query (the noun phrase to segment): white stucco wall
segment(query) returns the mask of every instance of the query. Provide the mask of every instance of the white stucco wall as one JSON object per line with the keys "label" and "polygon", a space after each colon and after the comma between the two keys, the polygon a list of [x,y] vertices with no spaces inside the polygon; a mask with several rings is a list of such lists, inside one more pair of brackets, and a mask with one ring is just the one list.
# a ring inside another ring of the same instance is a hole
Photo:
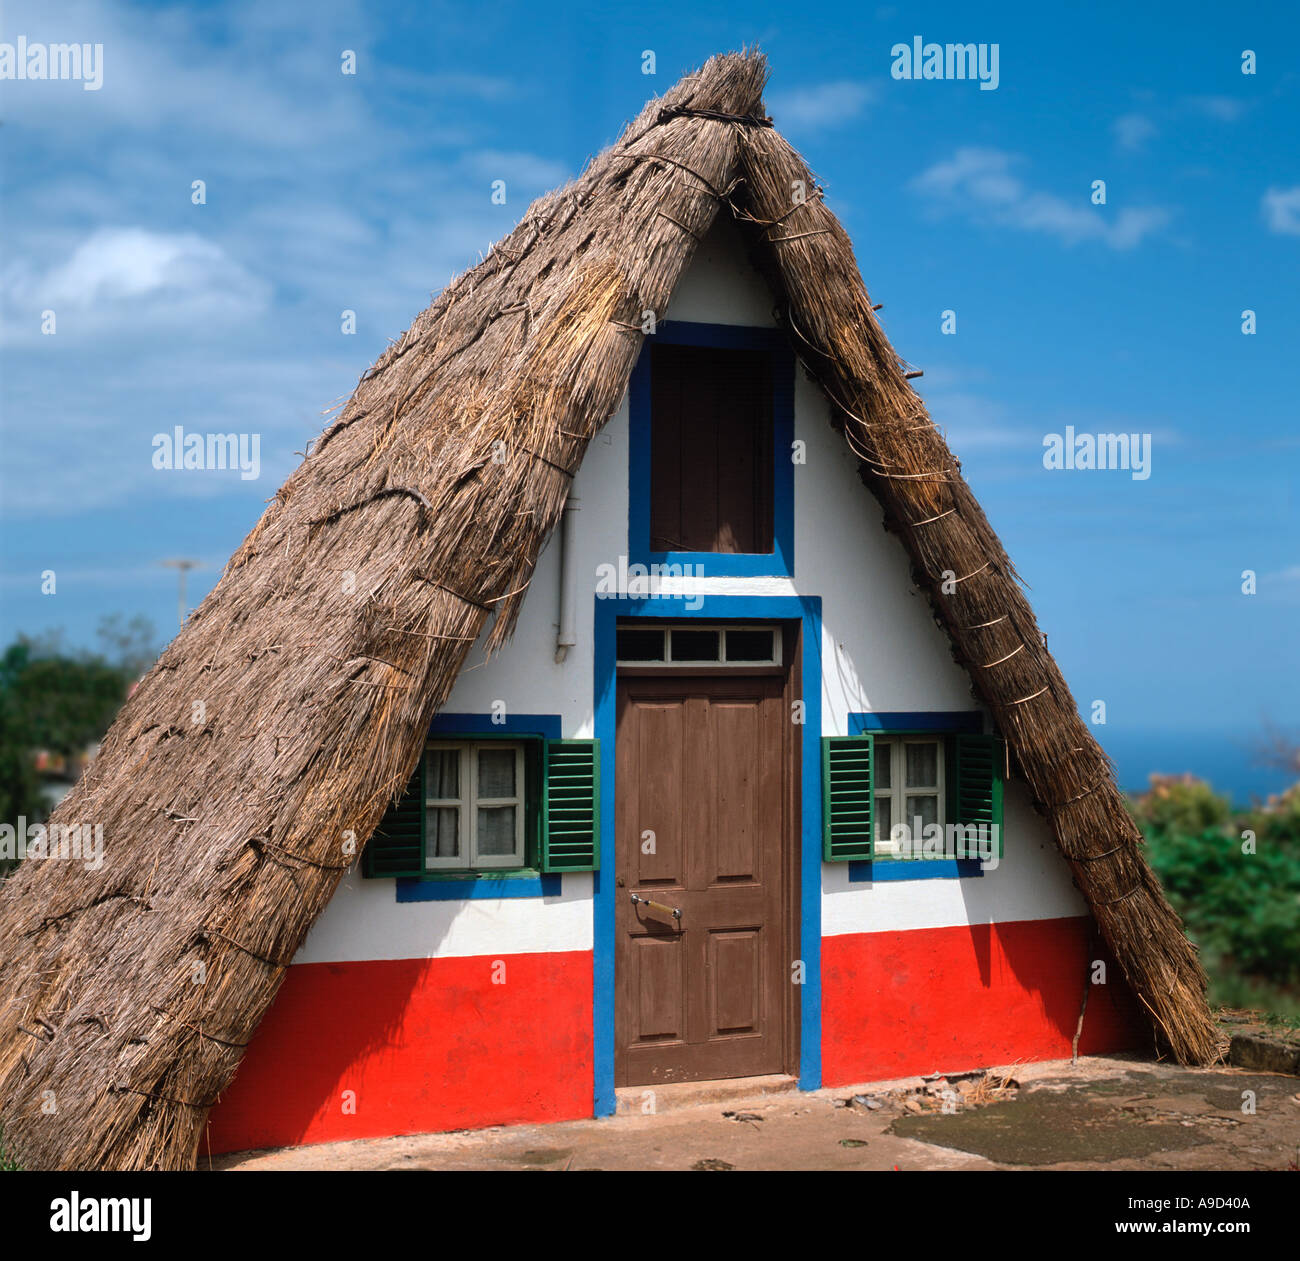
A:
{"label": "white stucco wall", "polygon": [[[882,510],[860,483],[853,458],[829,423],[828,404],[815,386],[796,368],[795,436],[806,443],[806,464],[795,466],[795,575],[792,579],[707,577],[664,585],[685,593],[821,596],[823,616],[822,734],[846,734],[850,711],[959,711],[974,708],[969,680],[957,666],[923,595],[911,586],[907,556],[897,540],[884,532]],[[627,399],[591,447],[573,485],[581,504],[574,559],[581,580],[576,644],[562,665],[554,661],[559,604],[558,532],[540,559],[512,641],[488,664],[477,645],[445,708],[446,713],[490,713],[494,701],[504,701],[510,713],[560,714],[565,737],[592,735],[594,591],[598,567],[627,555],[629,419]],[[314,928],[295,962],[409,958],[588,949],[592,948],[591,876],[565,876],[562,897],[397,904],[392,880],[367,880],[350,875]],[[845,864],[822,864],[822,935],[931,928],[1084,914],[1085,909],[1042,819],[1031,809],[1022,783],[1006,786],[1003,863],[979,878],[907,880],[850,885]],[[707,237],[671,301],[667,319],[773,327],[773,299],[728,227]]]}

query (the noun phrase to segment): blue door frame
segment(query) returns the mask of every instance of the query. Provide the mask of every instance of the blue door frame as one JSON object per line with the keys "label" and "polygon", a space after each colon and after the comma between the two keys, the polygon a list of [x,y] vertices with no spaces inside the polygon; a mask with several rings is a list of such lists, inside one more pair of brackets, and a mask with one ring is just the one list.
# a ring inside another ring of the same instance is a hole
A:
{"label": "blue door frame", "polygon": [[594,734],[600,741],[602,795],[600,805],[604,861],[594,877],[593,971],[594,975],[594,1115],[605,1116],[615,1112],[614,1054],[616,918],[615,886],[616,716],[616,629],[619,618],[645,617],[683,619],[800,621],[802,698],[804,705],[801,747],[799,855],[800,890],[798,931],[803,972],[799,1009],[799,1088],[814,1090],[821,1084],[821,879],[822,845],[820,758],[822,670],[821,665],[821,600],[816,596],[694,596],[633,598],[596,598],[594,632]]}

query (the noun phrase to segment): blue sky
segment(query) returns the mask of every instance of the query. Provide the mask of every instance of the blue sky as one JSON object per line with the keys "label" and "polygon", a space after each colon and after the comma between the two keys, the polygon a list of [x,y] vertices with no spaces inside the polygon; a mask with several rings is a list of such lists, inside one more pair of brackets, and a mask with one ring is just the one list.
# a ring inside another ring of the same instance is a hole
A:
{"label": "blue sky", "polygon": [[[1247,744],[1265,719],[1296,728],[1300,711],[1300,474],[1295,372],[1300,334],[1300,22],[1291,6],[1094,5],[1086,20],[1060,5],[821,5],[654,3],[611,15],[601,7],[353,2],[135,4],[5,0],[0,40],[102,42],[104,83],[0,83],[0,335],[3,339],[0,444],[0,639],[59,626],[85,644],[104,613],[147,614],[166,635],[175,628],[175,576],[157,562],[181,554],[202,560],[189,592],[196,604],[336,402],[439,288],[517,221],[531,199],[576,173],[645,102],[715,52],[757,43],[772,63],[768,110],[824,182],[895,346],[926,375],[917,383],[1026,582],[1041,624],[1081,705],[1104,698],[1109,722],[1098,733],[1128,780],[1190,766],[1241,792],[1277,782],[1248,768]],[[261,476],[154,470],[152,436],[182,424],[188,431],[260,433]],[[1044,470],[1042,438],[1065,430],[1152,434],[1152,475]],[[891,46],[923,40],[998,43],[1000,85],[891,79]],[[356,50],[357,75],[340,74],[342,50]],[[957,311],[957,335],[940,333],[942,311]],[[507,204],[490,204],[494,179],[506,180]],[[1257,573],[1257,595],[1241,594],[1243,570]],[[340,333],[342,310],[356,311],[356,334]],[[1107,181],[1107,205],[1089,201],[1096,179]],[[193,180],[206,181],[206,205],[191,204]],[[41,335],[44,309],[56,311],[57,333]],[[1244,49],[1256,52],[1257,74],[1241,74]],[[1257,312],[1257,333],[1242,335],[1244,309]],[[46,569],[57,572],[57,594],[40,593]],[[643,50],[654,50],[657,74],[643,75]]]}

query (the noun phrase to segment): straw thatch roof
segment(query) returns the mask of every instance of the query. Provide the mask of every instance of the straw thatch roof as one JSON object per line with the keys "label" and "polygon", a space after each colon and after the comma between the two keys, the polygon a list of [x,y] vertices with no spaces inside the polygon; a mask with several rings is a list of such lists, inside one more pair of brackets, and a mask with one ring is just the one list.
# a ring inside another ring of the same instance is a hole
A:
{"label": "straw thatch roof", "polygon": [[[370,370],[231,560],[222,578],[126,704],[87,775],[55,812],[55,823],[102,823],[108,860],[98,873],[72,862],[24,862],[0,893],[0,1120],[6,1145],[26,1167],[191,1167],[209,1107],[231,1079],[294,954],[350,863],[414,768],[428,727],[481,631],[498,647],[510,633],[541,548],[556,524],[586,445],[618,407],[642,343],[642,311],[661,312],[716,214],[735,215],[778,301],[794,347],[831,402],[834,417],[961,660],[1006,737],[1109,946],[1165,1045],[1183,1062],[1205,1062],[1216,1050],[1201,966],[1145,862],[1107,761],[1086,727],[1040,633],[1009,560],[875,319],[846,234],[817,194],[812,173],[764,117],[762,56],[719,56],[648,106],[576,182],[540,200],[478,266],[452,283]],[[939,590],[945,570],[959,579],[951,595]],[[795,180],[810,196],[792,204]]]}

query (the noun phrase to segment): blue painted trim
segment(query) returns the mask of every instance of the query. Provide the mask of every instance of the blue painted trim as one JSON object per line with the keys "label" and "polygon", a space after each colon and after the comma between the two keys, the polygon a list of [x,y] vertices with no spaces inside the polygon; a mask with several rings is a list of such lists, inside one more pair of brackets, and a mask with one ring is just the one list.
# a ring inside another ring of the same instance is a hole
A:
{"label": "blue painted trim", "polygon": [[460,714],[438,713],[430,723],[429,736],[464,734],[500,734],[535,735],[553,739],[560,739],[562,734],[561,718],[557,715],[505,714],[503,722],[495,722],[490,714]]}
{"label": "blue painted trim", "polygon": [[930,711],[926,712],[851,712],[848,716],[848,735],[855,735],[870,731],[918,732],[922,731],[979,733],[983,731],[983,714],[979,711]]}
{"label": "blue painted trim", "polygon": [[665,344],[736,349],[754,349],[789,350],[789,337],[782,329],[677,320],[667,320],[658,323],[652,337]]}
{"label": "blue painted trim", "polygon": [[849,883],[869,883],[927,879],[950,879],[979,877],[983,875],[980,859],[926,860],[882,859],[878,861],[852,861],[847,864]]}
{"label": "blue painted trim", "polygon": [[[602,796],[600,801],[602,834],[612,839],[615,834],[616,772],[616,620],[636,616],[725,620],[799,619],[802,623],[801,694],[805,703],[800,772],[801,825],[799,945],[805,973],[800,995],[800,1048],[799,1083],[802,1090],[819,1089],[821,1082],[821,879],[822,850],[821,751],[821,601],[819,597],[687,596],[644,598],[595,599],[594,735],[600,740]],[[610,843],[607,864],[594,875],[593,937],[594,1017],[594,1115],[605,1116],[615,1111],[614,1060],[615,954],[616,950],[614,845]]]}
{"label": "blue painted trim", "polygon": [[[849,712],[848,717],[848,735],[858,735],[868,731],[886,734],[890,732],[983,732],[985,719],[981,711],[921,711],[917,712]],[[929,879],[958,879],[983,877],[984,871],[979,859],[885,859],[848,862],[849,883],[869,883]]]}
{"label": "blue painted trim", "polygon": [[[787,337],[781,330],[677,321],[660,322],[654,335],[646,338],[629,384],[630,453],[629,464],[629,563],[698,566],[708,576],[794,576],[794,467],[791,456],[794,433],[794,358]],[[772,356],[774,493],[773,500],[774,552],[768,553],[659,552],[650,550],[651,384],[651,349],[654,343],[766,350]]]}
{"label": "blue painted trim", "polygon": [[560,896],[562,891],[562,874],[509,873],[497,876],[481,875],[433,880],[410,877],[397,879],[396,899],[398,903],[487,899],[510,899]]}

